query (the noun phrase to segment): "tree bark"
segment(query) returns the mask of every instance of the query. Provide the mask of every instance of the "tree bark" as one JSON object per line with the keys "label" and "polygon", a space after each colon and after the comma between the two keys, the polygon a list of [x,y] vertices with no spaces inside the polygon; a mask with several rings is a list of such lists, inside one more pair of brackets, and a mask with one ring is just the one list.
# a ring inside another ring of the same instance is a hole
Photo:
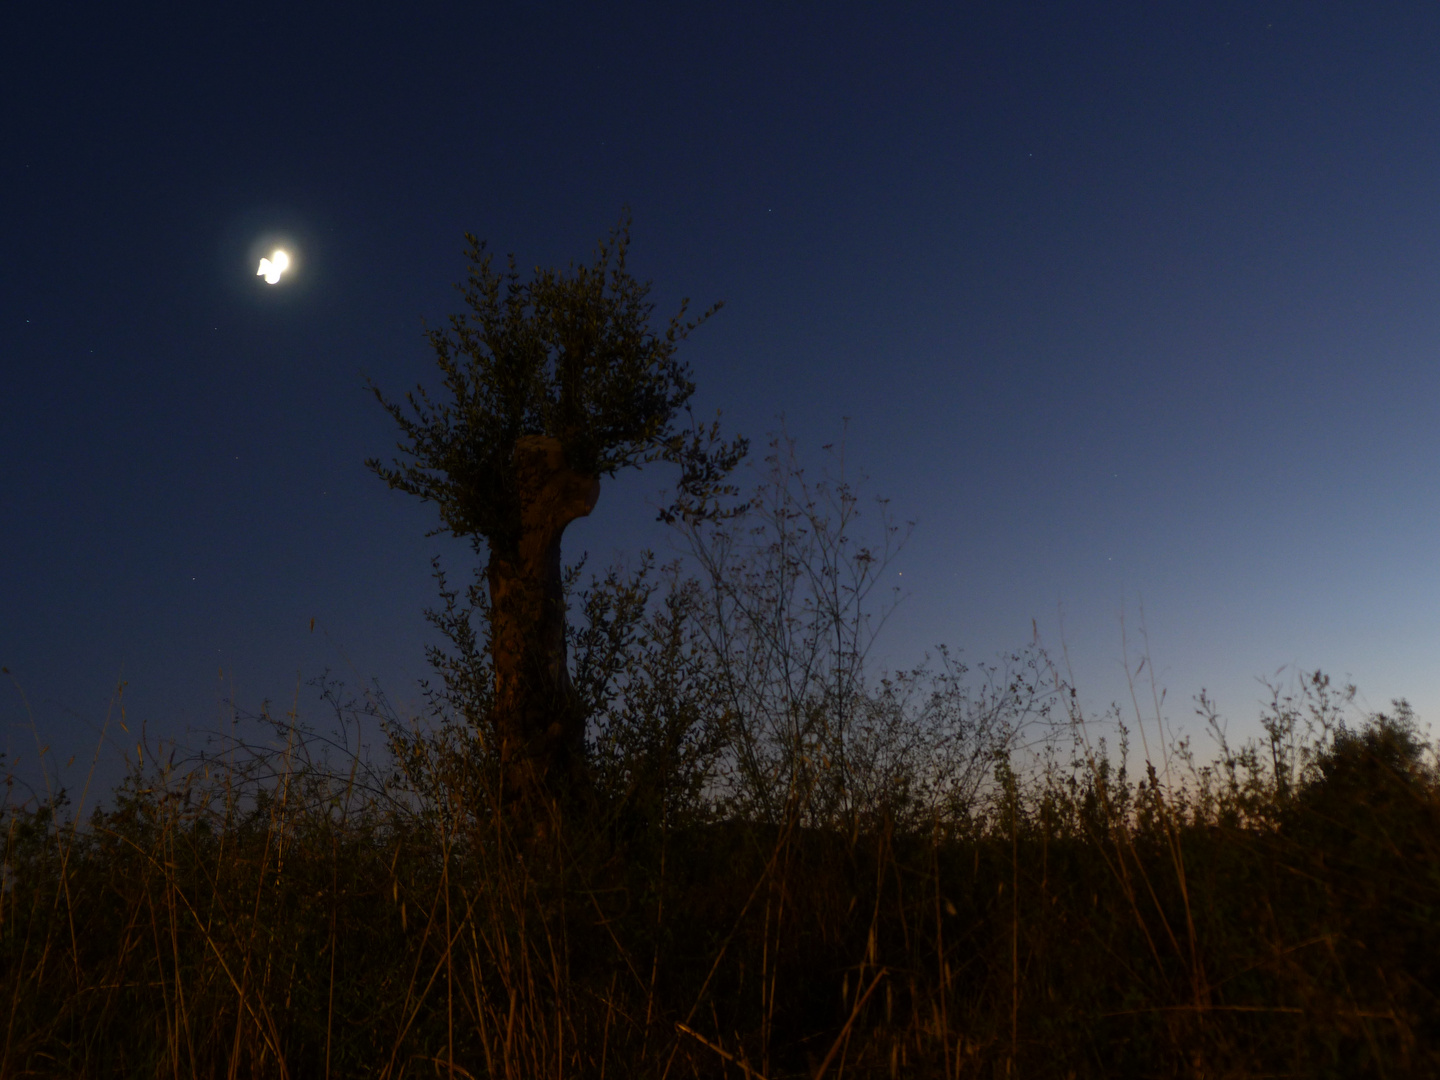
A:
{"label": "tree bark", "polygon": [[539,796],[553,796],[576,782],[583,761],[585,721],[569,676],[565,642],[566,610],[561,571],[560,549],[562,533],[569,523],[592,512],[599,495],[599,479],[570,469],[559,439],[536,434],[517,439],[515,458],[521,516],[518,549],[514,557],[492,554],[487,570],[492,612],[492,653],[495,674],[497,721],[506,801],[524,804]]}

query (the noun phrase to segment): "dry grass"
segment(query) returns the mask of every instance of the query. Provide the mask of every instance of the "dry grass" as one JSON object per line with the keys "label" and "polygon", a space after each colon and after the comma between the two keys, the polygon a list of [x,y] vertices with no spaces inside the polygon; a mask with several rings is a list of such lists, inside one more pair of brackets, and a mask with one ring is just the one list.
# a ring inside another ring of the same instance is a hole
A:
{"label": "dry grass", "polygon": [[[267,756],[145,767],[78,828],[53,805],[9,806],[3,819],[8,886],[0,897],[0,956],[7,1013],[1,1070],[5,1076],[743,1076],[1426,1075],[1436,1068],[1440,803],[1434,774],[1404,714],[1294,743],[1310,756],[1297,779],[1282,780],[1259,746],[1243,749],[1173,790],[1080,750],[1070,766],[1017,775],[1005,762],[963,816],[933,814],[927,829],[889,825],[849,832],[808,823],[796,790],[778,822],[714,818],[638,822],[616,812],[557,822],[546,846],[513,844],[500,816],[452,798],[436,802],[365,771],[319,768],[294,732]],[[456,759],[434,744],[425,765],[443,790],[462,790]]]}

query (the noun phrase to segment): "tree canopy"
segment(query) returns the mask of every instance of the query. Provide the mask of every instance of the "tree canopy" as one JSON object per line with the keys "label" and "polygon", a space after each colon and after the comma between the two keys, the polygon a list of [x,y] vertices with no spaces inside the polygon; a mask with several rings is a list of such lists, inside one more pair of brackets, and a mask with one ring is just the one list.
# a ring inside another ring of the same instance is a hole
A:
{"label": "tree canopy", "polygon": [[568,273],[539,268],[523,281],[513,255],[502,273],[483,243],[468,233],[469,280],[458,286],[468,309],[427,335],[443,377],[446,396],[438,399],[420,386],[403,401],[388,401],[373,381],[370,387],[401,429],[404,460],[389,467],[374,458],[366,463],[392,486],[437,503],[445,532],[487,541],[495,555],[514,556],[519,542],[521,507],[515,448],[523,437],[541,435],[559,440],[568,468],[596,478],[661,459],[682,469],[675,502],[660,513],[663,518],[708,516],[716,512],[716,498],[734,491],[724,480],[746,451],[746,440],[721,441],[717,421],[707,426],[695,423],[688,407],[695,388],[689,368],[675,357],[679,344],[721,306],[717,304],[692,321],[687,321],[688,300],[659,332],[652,327],[651,285],[633,278],[625,265],[630,232],[627,218],[600,244],[593,265],[570,266]]}

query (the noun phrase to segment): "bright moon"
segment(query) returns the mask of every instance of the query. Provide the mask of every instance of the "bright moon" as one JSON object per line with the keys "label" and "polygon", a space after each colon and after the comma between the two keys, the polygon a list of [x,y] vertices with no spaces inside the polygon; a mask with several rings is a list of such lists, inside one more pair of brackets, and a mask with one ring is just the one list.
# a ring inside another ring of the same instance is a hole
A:
{"label": "bright moon", "polygon": [[288,267],[290,262],[288,255],[282,250],[277,249],[270,258],[261,258],[257,272],[257,276],[263,276],[267,284],[275,284],[279,282],[282,274]]}

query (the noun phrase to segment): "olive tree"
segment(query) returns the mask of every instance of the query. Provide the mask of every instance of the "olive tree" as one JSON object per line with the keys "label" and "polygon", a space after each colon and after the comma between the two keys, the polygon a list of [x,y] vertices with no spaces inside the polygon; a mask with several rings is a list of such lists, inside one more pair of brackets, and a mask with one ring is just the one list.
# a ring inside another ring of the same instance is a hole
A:
{"label": "olive tree", "polygon": [[483,244],[467,233],[468,280],[457,286],[467,309],[449,319],[448,327],[426,333],[442,378],[443,392],[418,387],[401,401],[388,399],[372,381],[371,388],[400,428],[399,456],[389,466],[374,458],[366,464],[390,485],[436,504],[443,532],[469,539],[486,561],[495,710],[489,733],[495,741],[506,799],[525,800],[540,792],[557,793],[582,778],[586,719],[568,673],[560,538],[568,524],[594,509],[603,477],[661,460],[680,466],[675,500],[660,513],[663,520],[699,520],[718,513],[718,498],[734,492],[725,479],[747,450],[745,440],[722,441],[718,421],[697,425],[688,407],[695,388],[689,368],[675,355],[682,341],[720,305],[687,322],[687,300],[662,329],[654,325],[649,283],[637,281],[627,270],[628,220],[599,245],[594,263],[520,276],[513,255],[502,273]]}

